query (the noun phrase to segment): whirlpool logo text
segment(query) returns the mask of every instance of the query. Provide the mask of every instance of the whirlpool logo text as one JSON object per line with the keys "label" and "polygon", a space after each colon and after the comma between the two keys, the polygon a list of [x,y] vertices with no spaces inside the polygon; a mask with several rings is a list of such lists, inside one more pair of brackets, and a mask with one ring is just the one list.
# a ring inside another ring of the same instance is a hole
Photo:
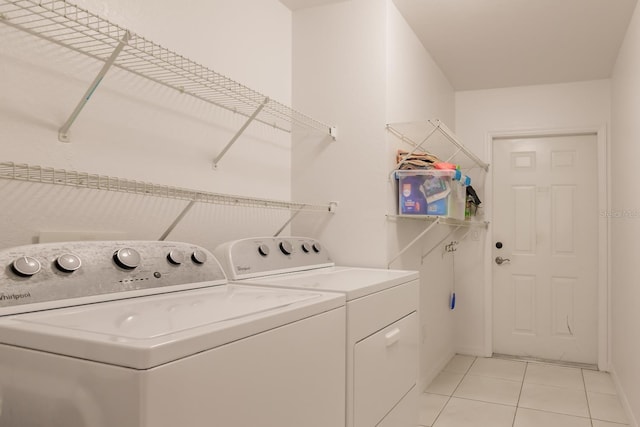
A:
{"label": "whirlpool logo text", "polygon": [[26,292],[28,293],[24,293],[14,294],[16,293],[10,294],[3,294],[5,293],[0,294],[0,301],[9,300],[18,300],[27,298],[31,298],[31,296],[30,292]]}

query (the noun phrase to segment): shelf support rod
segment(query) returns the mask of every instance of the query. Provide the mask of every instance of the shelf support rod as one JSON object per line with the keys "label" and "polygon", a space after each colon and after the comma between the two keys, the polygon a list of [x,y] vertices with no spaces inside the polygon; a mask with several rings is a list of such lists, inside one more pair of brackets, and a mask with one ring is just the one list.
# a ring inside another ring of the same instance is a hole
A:
{"label": "shelf support rod", "polygon": [[400,169],[400,168],[407,160],[411,156],[417,151],[422,148],[422,145],[440,128],[440,124],[436,125],[431,124],[435,127],[423,138],[423,139],[420,143],[416,143],[409,138],[394,129],[389,125],[386,126],[390,131],[398,136],[402,139],[400,140],[409,141],[414,147],[409,153],[404,156],[396,166],[396,169]]}
{"label": "shelf support rod", "polygon": [[483,161],[465,147],[444,124],[439,120],[431,121],[433,120],[427,120],[431,125],[437,127],[446,138],[475,163],[487,172],[489,167],[489,165]]}
{"label": "shelf support rod", "polygon": [[191,209],[195,204],[197,200],[193,198],[187,205],[160,237],[158,240],[160,241],[164,241],[177,225],[181,222],[184,217]]}
{"label": "shelf support rod", "polygon": [[459,239],[461,242],[465,240],[468,235],[473,231],[474,231],[472,227],[469,227],[468,229],[463,236]]}
{"label": "shelf support rod", "polygon": [[124,36],[103,66],[67,120],[59,130],[58,137],[59,141],[64,142],[70,142],[69,133],[70,128],[77,118],[95,91],[110,68],[111,68],[119,54],[128,42],[131,36],[130,31],[125,31]]}
{"label": "shelf support rod", "polygon": [[459,230],[462,226],[457,226],[456,228],[451,231],[435,245],[428,251],[424,254],[422,255],[421,259],[423,260],[434,250],[454,233]]}
{"label": "shelf support rod", "polygon": [[303,211],[306,206],[307,205],[302,205],[298,210],[293,213],[290,217],[279,230],[275,233],[273,237],[278,237],[284,230],[295,218],[297,216]]}
{"label": "shelf support rod", "polygon": [[236,133],[233,137],[224,148],[213,161],[214,169],[217,169],[218,163],[226,153],[252,122],[262,110],[266,105],[269,101],[269,97],[265,97],[263,101],[254,112],[247,120],[244,124]]}
{"label": "shelf support rod", "polygon": [[410,248],[440,222],[440,218],[436,218],[431,224],[416,237],[408,244],[394,257],[390,260],[388,264],[388,268],[390,268],[392,263],[396,260]]}
{"label": "shelf support rod", "polygon": [[462,151],[459,147],[450,157],[445,160],[445,162],[450,162]]}

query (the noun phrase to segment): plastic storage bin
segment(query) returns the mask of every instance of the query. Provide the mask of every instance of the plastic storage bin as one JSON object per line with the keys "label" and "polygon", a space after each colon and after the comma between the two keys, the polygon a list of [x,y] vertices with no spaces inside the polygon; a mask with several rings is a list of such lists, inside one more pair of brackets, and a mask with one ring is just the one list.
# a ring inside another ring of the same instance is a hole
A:
{"label": "plastic storage bin", "polygon": [[398,180],[399,215],[425,215],[444,216],[464,220],[466,193],[465,185],[470,183],[470,179],[456,170],[440,170],[431,169],[427,170],[400,170],[395,172]]}

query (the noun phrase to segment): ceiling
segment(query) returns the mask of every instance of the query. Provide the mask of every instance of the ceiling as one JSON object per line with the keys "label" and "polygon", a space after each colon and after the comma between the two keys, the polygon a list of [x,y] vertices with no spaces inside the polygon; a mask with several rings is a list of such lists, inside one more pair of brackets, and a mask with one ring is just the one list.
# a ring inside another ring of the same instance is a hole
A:
{"label": "ceiling", "polygon": [[393,0],[397,7],[456,90],[467,90],[591,80],[609,78],[637,0]]}
{"label": "ceiling", "polygon": [[[392,0],[456,90],[470,90],[603,79],[610,77],[619,48],[623,40],[637,0]],[[345,0],[279,0],[293,10]]]}

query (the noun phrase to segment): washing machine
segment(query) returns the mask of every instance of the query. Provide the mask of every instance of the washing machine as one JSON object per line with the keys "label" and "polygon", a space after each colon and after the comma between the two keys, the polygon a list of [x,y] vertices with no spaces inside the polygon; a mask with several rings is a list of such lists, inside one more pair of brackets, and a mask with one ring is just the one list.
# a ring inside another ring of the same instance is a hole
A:
{"label": "washing machine", "polygon": [[28,245],[0,251],[0,427],[214,427],[313,427],[345,426],[345,296],[313,290],[278,289],[228,283],[220,266],[212,254],[202,247],[180,242],[123,241],[119,242],[75,242]]}
{"label": "washing machine", "polygon": [[336,266],[327,250],[315,239],[299,237],[273,238],[268,237],[244,239],[225,243],[215,249],[214,253],[232,282],[275,288],[334,292],[345,296],[347,301],[347,350],[345,354],[347,370],[346,393],[346,426],[351,427],[415,427],[418,422],[417,396],[418,360],[418,325],[419,277],[416,271],[393,270]]}

